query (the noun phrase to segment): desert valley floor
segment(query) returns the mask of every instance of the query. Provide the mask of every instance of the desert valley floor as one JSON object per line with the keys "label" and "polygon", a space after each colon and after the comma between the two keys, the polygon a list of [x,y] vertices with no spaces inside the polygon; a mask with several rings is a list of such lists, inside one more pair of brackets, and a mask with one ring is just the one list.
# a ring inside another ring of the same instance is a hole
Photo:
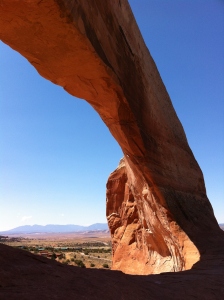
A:
{"label": "desert valley floor", "polygon": [[[186,299],[217,300],[224,299],[224,261],[223,244],[204,253],[203,258],[194,266],[192,270],[174,273],[164,273],[156,275],[150,275],[144,276],[136,275],[128,275],[118,271],[113,271],[103,267],[103,263],[110,265],[109,259],[110,253],[96,253],[89,255],[83,255],[69,251],[64,253],[72,253],[73,257],[78,254],[81,259],[86,263],[87,268],[78,267],[74,262],[64,263],[35,254],[19,249],[18,246],[22,244],[25,246],[34,245],[45,248],[56,245],[59,247],[65,246],[72,247],[79,244],[78,248],[110,249],[110,243],[109,234],[98,234],[78,234],[38,236],[38,239],[32,235],[13,242],[6,242],[13,244],[18,248],[7,246],[0,242],[0,300],[6,300],[67,299],[82,299],[91,300],[96,299],[137,300]],[[88,262],[88,256],[95,256],[108,260],[104,262],[99,259],[100,263],[92,268]]]}

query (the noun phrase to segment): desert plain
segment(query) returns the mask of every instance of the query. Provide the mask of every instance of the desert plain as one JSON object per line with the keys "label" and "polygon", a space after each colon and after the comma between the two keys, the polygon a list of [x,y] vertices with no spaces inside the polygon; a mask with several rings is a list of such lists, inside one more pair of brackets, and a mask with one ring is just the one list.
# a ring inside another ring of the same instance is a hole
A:
{"label": "desert plain", "polygon": [[110,234],[108,231],[92,231],[90,232],[57,233],[43,233],[12,235],[0,237],[0,242],[9,246],[27,251],[36,255],[53,259],[63,264],[85,268],[111,269],[111,264],[112,254]]}

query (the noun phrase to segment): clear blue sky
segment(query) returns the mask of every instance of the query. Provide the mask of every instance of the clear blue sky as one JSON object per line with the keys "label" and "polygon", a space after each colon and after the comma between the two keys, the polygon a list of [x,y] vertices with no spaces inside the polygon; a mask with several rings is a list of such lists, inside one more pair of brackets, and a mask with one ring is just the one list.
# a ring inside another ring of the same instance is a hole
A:
{"label": "clear blue sky", "polygon": [[[83,225],[106,221],[105,214],[105,186],[108,176],[117,166],[122,154],[121,150],[95,111],[83,100],[77,99],[69,95],[61,88],[40,77],[36,71],[24,58],[4,44],[0,42],[0,211],[0,231],[27,224],[78,224]],[[208,196],[212,204],[219,223],[224,223],[224,23],[224,1],[220,0],[131,0],[130,3],[137,21],[146,43],[155,61],[179,117],[183,125],[191,148],[204,174]]]}

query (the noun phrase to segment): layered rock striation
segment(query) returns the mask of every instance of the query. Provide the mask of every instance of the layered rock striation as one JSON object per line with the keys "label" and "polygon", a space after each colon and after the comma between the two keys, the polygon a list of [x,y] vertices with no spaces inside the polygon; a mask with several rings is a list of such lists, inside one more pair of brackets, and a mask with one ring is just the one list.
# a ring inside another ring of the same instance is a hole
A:
{"label": "layered rock striation", "polygon": [[0,0],[0,36],[1,40],[26,57],[42,76],[63,88],[72,95],[85,99],[99,114],[123,150],[124,156],[117,169],[110,175],[107,185],[107,216],[113,243],[113,269],[118,269],[131,274],[146,274],[170,271],[181,271],[192,267],[205,252],[210,253],[223,239],[223,235],[214,216],[212,208],[207,197],[202,173],[190,149],[181,124],[174,110],[168,94],[153,60],[146,47],[127,1],[77,0]]}
{"label": "layered rock striation", "polygon": [[[118,167],[110,176],[107,185],[107,215],[108,223],[111,233],[113,245],[113,269],[125,270],[128,274],[148,274],[175,271],[179,271],[191,268],[200,258],[199,250],[197,248],[187,235],[174,220],[172,214],[165,205],[161,205],[157,200],[156,195],[143,179],[136,187],[129,178],[131,170],[125,159],[122,159]],[[140,179],[134,177],[135,182]],[[140,183],[143,185],[138,189]]]}

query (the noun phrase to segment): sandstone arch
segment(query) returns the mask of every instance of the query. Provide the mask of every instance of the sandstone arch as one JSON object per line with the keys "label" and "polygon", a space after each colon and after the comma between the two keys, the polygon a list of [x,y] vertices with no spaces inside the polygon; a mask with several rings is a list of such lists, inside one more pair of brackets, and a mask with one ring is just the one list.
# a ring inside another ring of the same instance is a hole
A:
{"label": "sandstone arch", "polygon": [[224,237],[215,219],[212,208],[207,198],[202,173],[189,147],[182,127],[176,115],[156,67],[141,36],[127,1],[75,0],[32,0],[1,0],[0,5],[0,36],[3,41],[26,57],[42,76],[56,84],[60,85],[71,94],[88,101],[99,114],[123,150],[124,157],[117,170],[110,175],[107,185],[107,216],[112,235],[114,252],[113,268],[132,274],[145,274],[169,271],[180,271],[191,267],[205,251],[210,252]]}

